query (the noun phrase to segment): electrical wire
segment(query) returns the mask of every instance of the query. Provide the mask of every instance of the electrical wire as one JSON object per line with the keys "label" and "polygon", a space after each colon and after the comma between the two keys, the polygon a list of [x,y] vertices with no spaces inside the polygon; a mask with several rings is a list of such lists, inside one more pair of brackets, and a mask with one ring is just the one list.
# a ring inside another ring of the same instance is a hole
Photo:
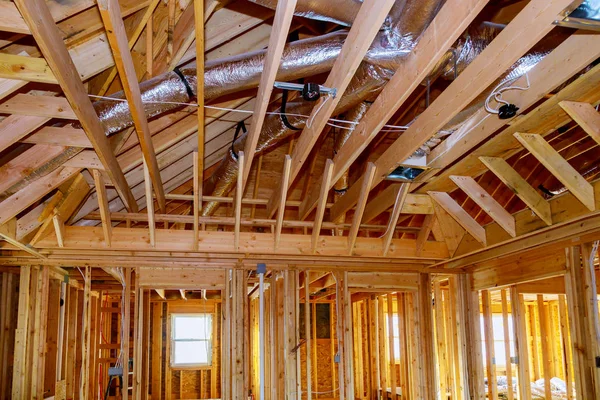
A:
{"label": "electrical wire", "polygon": [[[519,77],[499,83],[494,89],[490,95],[486,99],[485,104],[485,108],[489,113],[494,114],[498,114],[500,106],[497,110],[493,108],[488,104],[492,98],[498,103],[507,105],[511,104],[505,100],[501,98],[502,93],[509,90],[520,90],[524,91],[529,89],[531,87],[527,71],[525,74],[527,85],[526,87],[512,86],[512,85]],[[502,87],[507,84],[510,86]]]}
{"label": "electrical wire", "polygon": [[[354,129],[354,126],[359,124],[359,122],[333,118],[329,118],[327,125],[347,130]],[[248,114],[252,114],[255,112],[250,110],[235,109],[215,106],[205,105],[204,108],[219,111],[234,112]],[[142,101],[146,104],[167,104],[185,106],[198,107],[197,103],[172,102],[160,101]],[[307,124],[309,128],[308,121],[312,116],[295,113],[284,113],[273,111],[271,112],[266,112],[265,115],[284,115],[288,117],[307,118]],[[409,128],[409,126],[395,125],[387,125],[382,126],[388,130],[382,130],[382,132],[403,132]],[[127,100],[89,94],[88,96],[92,98],[121,102],[127,102]],[[335,125],[332,123],[343,123],[351,125],[353,127],[348,127]],[[315,115],[319,112],[321,108],[330,96],[321,104]]]}

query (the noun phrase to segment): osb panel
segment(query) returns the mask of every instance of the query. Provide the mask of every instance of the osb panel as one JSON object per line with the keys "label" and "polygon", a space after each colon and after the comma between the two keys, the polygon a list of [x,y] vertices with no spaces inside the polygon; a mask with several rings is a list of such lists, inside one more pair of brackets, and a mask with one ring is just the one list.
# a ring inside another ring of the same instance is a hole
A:
{"label": "osb panel", "polygon": [[182,370],[180,371],[181,387],[181,392],[180,399],[195,399],[200,397],[200,371],[194,371]]}
{"label": "osb panel", "polygon": [[63,380],[61,381],[57,381],[55,387],[55,394],[54,399],[57,400],[65,400],[66,398],[66,382],[67,381]]}
{"label": "osb panel", "polygon": [[[314,361],[311,357],[312,378],[312,389],[313,393],[331,392],[335,387],[332,386],[332,372],[331,370],[333,361],[331,357],[331,340],[327,339],[317,339],[317,359],[316,366]],[[306,346],[302,346],[300,350],[301,362],[301,382],[302,388],[307,388],[306,373],[306,354],[305,352]],[[312,398],[334,398],[333,393],[324,393],[320,395],[314,394]],[[317,373],[316,383],[315,381],[315,366]],[[306,399],[306,394],[302,394],[302,398]],[[333,366],[337,368],[337,364]],[[312,348],[311,350],[311,355],[312,357]]]}

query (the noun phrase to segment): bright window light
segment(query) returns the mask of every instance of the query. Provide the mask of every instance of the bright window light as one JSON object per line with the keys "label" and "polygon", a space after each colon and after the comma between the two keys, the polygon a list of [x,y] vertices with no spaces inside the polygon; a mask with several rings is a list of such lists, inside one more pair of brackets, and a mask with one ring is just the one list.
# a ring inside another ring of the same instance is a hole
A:
{"label": "bright window light", "polygon": [[171,365],[175,367],[205,367],[211,365],[212,345],[212,314],[172,314],[171,321]]}

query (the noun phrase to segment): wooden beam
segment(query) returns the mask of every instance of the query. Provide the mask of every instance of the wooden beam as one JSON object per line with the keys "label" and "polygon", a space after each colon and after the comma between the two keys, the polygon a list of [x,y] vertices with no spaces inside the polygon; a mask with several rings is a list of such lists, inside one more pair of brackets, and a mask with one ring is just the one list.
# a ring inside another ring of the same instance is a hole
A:
{"label": "wooden beam", "polygon": [[36,41],[65,94],[72,108],[83,127],[124,204],[131,212],[137,212],[137,205],[108,141],[103,127],[94,109],[76,69],[45,2],[40,2],[33,0],[18,0],[16,4],[30,29]]}
{"label": "wooden beam", "polygon": [[600,144],[600,115],[596,109],[591,104],[571,101],[561,101],[559,104],[579,126],[599,144]]}
{"label": "wooden beam", "polygon": [[[596,89],[600,83],[600,66],[596,66],[580,76],[577,79],[528,113],[510,121],[510,125],[465,156],[468,150],[463,147],[457,147],[454,155],[440,156],[433,166],[447,167],[460,157],[460,161],[449,167],[418,191],[425,192],[429,190],[442,191],[452,190],[453,183],[447,178],[451,175],[468,175],[474,177],[480,176],[487,170],[477,157],[484,156],[494,156],[508,159],[523,150],[512,134],[516,132],[525,132],[546,135],[569,122],[571,118],[560,108],[559,103],[565,100],[579,101],[597,104],[600,99],[600,94]],[[587,66],[600,55],[600,48],[596,45],[597,34],[578,32],[572,35],[539,63],[528,74],[531,86],[527,91],[503,92],[503,99],[518,105],[524,111],[541,100],[542,94],[548,93]],[[499,121],[495,118],[487,118],[473,132],[485,131],[484,137],[469,135],[465,143],[474,142],[473,147],[506,125],[506,120]],[[527,76],[513,83],[517,86],[526,86]],[[567,58],[569,62],[559,69],[554,68]],[[443,142],[431,152],[436,153]]]}
{"label": "wooden beam", "polygon": [[[269,42],[266,55],[264,61],[250,128],[247,135],[244,149],[244,153],[246,157],[243,172],[242,188],[246,187],[258,141],[261,132],[273,89],[273,87],[281,61],[283,50],[287,40],[289,31],[297,0],[282,0],[277,2],[276,10]],[[286,193],[289,185],[284,187]]]}
{"label": "wooden beam", "polygon": [[[394,0],[382,0],[378,1],[367,1],[362,4],[342,48],[326,81],[324,86],[336,89],[338,93],[336,97],[329,96],[323,97],[315,104],[307,123],[297,142],[292,155],[292,167],[290,185],[294,182],[317,140],[342,97],[355,73],[372,43],[394,3]],[[267,208],[269,217],[273,216],[280,205],[278,197],[272,197]]]}
{"label": "wooden beam", "polygon": [[[516,61],[550,31],[554,27],[553,23],[557,17],[573,1],[567,0],[536,0],[530,2],[468,66],[448,88],[444,90],[416,121],[392,144],[385,151],[375,162],[378,172],[372,186],[379,184],[389,173],[406,160],[421,146],[448,123],[457,113],[471,102],[486,87],[490,85]],[[355,184],[338,200],[332,209],[332,216],[334,220],[352,207],[358,199],[360,177]]]}
{"label": "wooden beam", "polygon": [[0,227],[0,239],[2,239],[14,246],[36,257],[41,259],[45,259],[46,257],[39,253],[36,249],[31,246],[26,245],[17,240],[16,235],[16,224],[17,222],[15,218],[14,218],[3,224]]}
{"label": "wooden beam", "polygon": [[0,53],[0,78],[22,80],[32,82],[36,82],[56,84],[58,83],[46,61],[42,58],[33,57],[4,53]]}
{"label": "wooden beam", "polygon": [[387,255],[393,236],[395,232],[395,226],[397,225],[399,217],[408,193],[410,188],[410,184],[404,182],[398,192],[394,208],[390,216],[387,229],[383,237],[383,256]]}
{"label": "wooden beam", "polygon": [[480,161],[485,165],[534,212],[548,225],[552,225],[552,214],[549,202],[545,199],[503,159],[498,157],[479,157]]}
{"label": "wooden beam", "polygon": [[517,370],[519,399],[527,400],[531,400],[531,379],[529,363],[529,339],[527,333],[526,310],[523,295],[518,293],[515,286],[510,287],[511,308],[516,356],[518,357]]}
{"label": "wooden beam", "polygon": [[471,177],[467,176],[451,176],[452,181],[470,198],[478,205],[512,237],[516,237],[515,218],[507,211]]}
{"label": "wooden beam", "polygon": [[159,211],[164,212],[166,206],[161,176],[152,141],[151,133],[146,116],[133,60],[130,53],[127,35],[122,17],[118,0],[99,0],[98,5],[105,27],[115,62],[135,127],[141,149],[150,174],[153,188],[156,195]]}
{"label": "wooden beam", "polygon": [[[203,165],[199,158],[199,152],[193,152],[193,199],[192,203],[193,211],[193,234],[194,236],[192,249],[197,251],[198,247],[199,218],[201,203],[201,196],[202,186],[200,183],[201,173],[201,165]],[[200,0],[194,0],[197,2]]]}
{"label": "wooden beam", "polygon": [[484,228],[480,225],[454,200],[445,192],[429,192],[429,195],[447,212],[468,232],[479,242],[485,246],[486,246],[486,233]]}
{"label": "wooden beam", "polygon": [[522,133],[515,133],[514,136],[524,147],[562,183],[591,211],[595,211],[595,203],[594,190],[591,184],[578,172],[557,152],[552,147],[541,135]]}
{"label": "wooden beam", "polygon": [[311,246],[311,250],[313,254],[315,253],[319,236],[320,234],[322,224],[327,201],[328,193],[329,192],[328,188],[332,178],[333,168],[333,162],[331,159],[327,159],[324,170],[322,180],[323,180],[320,191],[318,204],[316,212],[312,229]]}
{"label": "wooden beam", "polygon": [[164,300],[166,300],[165,293],[165,289],[154,289],[157,294]]}
{"label": "wooden beam", "polygon": [[[196,156],[197,163],[194,164],[195,172],[195,176],[198,182],[203,182],[205,148],[205,121],[204,98],[204,91],[205,37],[205,0],[193,0],[194,4],[195,47],[197,55],[203,55],[200,57],[196,57],[196,71],[197,85],[196,89],[198,106],[197,111],[198,128],[197,135],[197,152]],[[194,212],[195,216],[202,206],[202,185],[197,185],[195,194],[197,203]],[[197,237],[198,221],[195,221],[195,225],[194,232]],[[217,0],[213,4],[217,5]]]}
{"label": "wooden beam", "polygon": [[[290,155],[286,154],[284,160],[284,166],[282,174],[281,183],[280,188],[282,188],[280,195],[281,197],[280,204],[285,205],[286,201],[287,194],[287,190],[284,188],[287,188],[289,183],[291,168],[291,159]],[[274,247],[276,251],[279,245],[284,216],[285,214],[285,206],[281,206],[278,210],[275,228],[274,239]]]}
{"label": "wooden beam", "polygon": [[144,182],[146,203],[146,207],[148,215],[148,225],[150,241],[151,246],[155,247],[156,243],[155,234],[156,226],[155,222],[154,205],[154,201],[152,197],[152,183],[149,169],[147,164],[144,160],[143,164],[144,172]]}
{"label": "wooden beam", "polygon": [[370,186],[375,174],[375,165],[372,163],[368,163],[365,175],[364,184],[363,182],[361,193],[353,218],[351,227],[348,234],[348,249],[349,255],[353,253],[363,213],[367,203]]}
{"label": "wooden beam", "polygon": [[64,228],[65,226],[59,215],[54,215],[52,218],[53,223],[57,240],[59,247],[64,247]]}
{"label": "wooden beam", "polygon": [[26,367],[30,343],[28,343],[29,335],[28,329],[29,321],[29,312],[31,299],[30,290],[31,267],[29,265],[20,267],[19,296],[18,305],[17,322],[15,334],[15,338],[12,381],[12,398],[17,399],[25,397],[28,389],[25,385],[26,379],[26,375],[30,373]]}
{"label": "wooden beam", "polygon": [[417,254],[421,254],[420,253],[423,247],[427,241],[432,230],[433,225],[435,221],[435,215],[426,215],[423,222],[422,227],[419,232],[417,236]]}
{"label": "wooden beam", "polygon": [[243,151],[238,152],[238,173],[236,187],[235,204],[234,215],[235,219],[234,232],[234,248],[237,250],[239,247],[240,236],[241,218],[242,206],[243,190],[243,173],[245,156]]}
{"label": "wooden beam", "polygon": [[[503,331],[505,351],[504,355],[505,359],[506,376],[511,378],[511,382],[513,377],[512,368],[511,345],[510,334],[509,319],[508,306],[508,302],[507,295],[508,289],[501,289],[501,305],[502,311]],[[507,400],[514,400],[514,388],[512,382],[507,386]],[[510,301],[513,301],[512,297]]]}
{"label": "wooden beam", "polygon": [[[274,259],[276,255],[293,255],[295,259],[326,258],[331,262],[353,258],[348,256],[348,238],[344,236],[331,237],[327,236],[321,237],[317,247],[316,257],[311,255],[312,239],[310,235],[287,234],[282,233],[280,245],[277,251],[273,250],[273,233],[240,232],[238,247],[234,247],[235,232],[228,231],[200,231],[199,252],[231,254],[236,260],[239,256],[231,253],[257,254],[268,255],[267,259]],[[166,250],[174,258],[178,252],[188,252],[191,247],[189,232],[178,230],[156,229],[156,247],[152,247],[147,240],[148,233],[145,228],[128,228],[116,227],[112,229],[111,249],[102,249],[103,231],[101,227],[78,226],[65,226],[65,249],[92,250],[111,255],[118,255],[118,249],[128,251],[147,250],[158,255]],[[387,257],[382,259],[381,238],[358,237],[355,242],[355,251],[360,257],[363,263],[368,263],[370,257],[376,257],[380,263],[385,259],[386,264],[409,256],[411,264],[431,264],[435,261],[447,258],[448,254],[445,243],[429,241],[425,244],[420,258],[416,261],[416,241],[412,239],[392,239],[394,251],[389,253]],[[56,243],[56,239],[53,235],[38,241],[38,249],[52,248],[54,254],[58,254],[61,250]],[[182,256],[186,258],[184,254],[177,254],[177,257]]]}
{"label": "wooden beam", "polygon": [[[371,221],[384,212],[393,206],[399,190],[402,184],[391,184],[370,201],[365,210],[364,217],[365,223]],[[401,214],[433,214],[434,211],[431,198],[427,195],[409,193],[405,202]]]}
{"label": "wooden beam", "polygon": [[[453,0],[446,2],[421,37],[414,49],[399,66],[394,75],[385,86],[370,109],[361,120],[350,136],[334,158],[335,167],[330,189],[333,185],[367,147],[378,134],[387,122],[405,102],[421,82],[425,80],[435,65],[444,55],[488,2],[487,0]],[[316,204],[318,191],[316,187],[308,191],[308,195],[304,200],[300,219],[305,219]],[[371,221],[370,213],[366,209],[364,217],[366,221]]]}
{"label": "wooden beam", "polygon": [[111,247],[112,228],[112,224],[110,216],[110,210],[108,204],[105,184],[101,173],[97,170],[93,170],[93,174],[95,185],[98,201],[102,222],[102,227],[104,235],[104,242],[107,247]]}

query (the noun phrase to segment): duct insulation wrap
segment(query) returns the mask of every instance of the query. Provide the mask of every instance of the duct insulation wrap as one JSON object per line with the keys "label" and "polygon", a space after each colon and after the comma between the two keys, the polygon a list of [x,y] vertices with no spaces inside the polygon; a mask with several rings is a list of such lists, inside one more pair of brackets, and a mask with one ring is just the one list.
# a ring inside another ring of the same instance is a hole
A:
{"label": "duct insulation wrap", "polygon": [[[354,20],[360,8],[362,1],[356,0],[298,0],[295,9],[294,15],[320,21],[331,22],[342,25],[350,26]],[[271,9],[275,10],[277,5],[277,0],[249,0],[255,3]]]}
{"label": "duct insulation wrap", "polygon": [[[363,102],[376,96],[382,88],[392,72],[363,62],[359,67],[355,75],[337,106],[334,115],[342,113]],[[203,189],[203,193],[209,193],[214,196],[225,196],[232,190],[236,182],[238,170],[238,166],[236,154],[244,149],[247,133],[239,136],[233,144],[232,148],[221,161],[213,175],[206,181]],[[278,146],[285,140],[298,132],[284,125],[280,115],[266,115],[258,141],[255,156],[257,156]],[[307,118],[295,116],[295,114],[310,115],[315,103],[313,102],[299,101],[288,103],[285,114],[292,114],[287,117],[290,124],[300,130],[304,128]],[[202,216],[212,216],[220,204],[216,202],[205,202],[202,211]],[[280,111],[278,107],[271,111]]]}
{"label": "duct insulation wrap", "polygon": [[[330,70],[340,52],[347,34],[346,30],[309,39],[292,42],[285,47],[282,57],[282,62],[277,75],[278,80],[288,81],[319,74]],[[264,64],[266,49],[207,63],[205,67],[205,101],[229,94],[258,87]],[[173,71],[162,74],[141,83],[140,88],[145,111],[148,118],[182,107],[182,103],[188,103],[196,96],[197,80],[195,65],[191,65],[180,69],[183,78]],[[94,103],[94,107],[104,126],[107,136],[133,125],[128,103],[124,101],[125,95],[122,91],[110,96],[116,100],[101,100]]]}

